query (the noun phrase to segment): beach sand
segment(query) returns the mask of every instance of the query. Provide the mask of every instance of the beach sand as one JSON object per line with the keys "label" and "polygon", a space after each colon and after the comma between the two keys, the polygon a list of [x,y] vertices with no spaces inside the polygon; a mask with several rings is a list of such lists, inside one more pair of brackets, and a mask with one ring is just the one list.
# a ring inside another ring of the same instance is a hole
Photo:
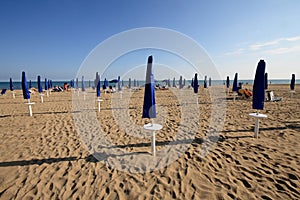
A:
{"label": "beach sand", "polygon": [[[223,129],[214,145],[206,156],[201,156],[201,150],[210,125],[211,106],[209,92],[200,87],[199,94],[199,116],[197,133],[186,151],[176,160],[166,166],[156,170],[144,173],[132,173],[116,169],[105,162],[95,159],[90,147],[83,143],[84,139],[79,135],[73,117],[82,111],[72,109],[72,100],[73,92],[52,93],[49,97],[44,96],[44,103],[40,103],[39,94],[32,95],[31,101],[36,102],[33,106],[33,117],[29,116],[27,106],[22,98],[21,91],[16,91],[16,96],[14,100],[9,90],[5,96],[0,96],[0,199],[7,199],[300,199],[300,86],[296,84],[296,91],[290,99],[289,85],[270,85],[269,89],[274,91],[275,95],[283,97],[281,102],[265,102],[265,109],[261,112],[269,117],[260,121],[260,127],[259,138],[253,138],[254,132],[254,118],[248,117],[249,113],[255,112],[252,108],[252,100],[239,98],[234,102],[229,95],[227,99],[223,99],[226,104],[226,113]],[[94,110],[85,110],[96,116],[104,131],[114,144],[130,153],[139,152],[151,156],[150,138],[137,138],[124,133],[120,127],[114,122],[112,103],[111,98],[118,94],[101,94],[101,113],[97,112],[96,102]],[[157,106],[161,106],[168,117],[163,125],[163,129],[156,133],[157,151],[164,149],[164,142],[172,141],[180,127],[181,104],[171,91],[157,90],[156,95]],[[149,121],[141,118],[143,98],[143,89],[133,93],[128,101],[129,114],[135,125],[141,127]],[[91,90],[87,95],[95,95]],[[126,98],[125,90],[122,98]]]}

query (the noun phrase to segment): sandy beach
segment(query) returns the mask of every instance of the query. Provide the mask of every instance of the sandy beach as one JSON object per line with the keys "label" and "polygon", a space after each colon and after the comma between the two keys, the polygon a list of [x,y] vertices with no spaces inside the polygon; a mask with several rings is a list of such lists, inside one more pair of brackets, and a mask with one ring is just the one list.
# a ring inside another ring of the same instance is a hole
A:
{"label": "sandy beach", "polygon": [[[31,101],[36,102],[33,106],[33,117],[28,116],[28,108],[25,104],[20,90],[16,91],[16,96],[14,100],[9,90],[5,96],[0,96],[0,199],[7,199],[300,199],[300,86],[296,85],[296,91],[291,99],[288,85],[269,85],[269,89],[274,91],[275,96],[284,98],[280,102],[265,102],[265,109],[260,113],[267,114],[267,118],[260,121],[260,127],[259,138],[253,138],[254,132],[254,119],[248,116],[253,112],[251,99],[238,98],[234,102],[231,95],[222,100],[226,103],[226,115],[224,119],[224,125],[217,140],[207,155],[203,157],[200,153],[211,122],[211,105],[209,91],[199,88],[198,103],[199,115],[197,119],[197,132],[184,153],[166,166],[153,171],[142,173],[123,171],[115,168],[103,160],[98,161],[93,155],[92,151],[98,150],[86,145],[83,140],[92,138],[79,136],[74,115],[83,111],[74,109],[74,92],[54,92],[48,97],[44,95],[44,103],[40,103],[40,96],[36,94],[31,95]],[[112,111],[115,107],[113,99],[119,94],[102,94],[101,113],[97,113],[97,105],[95,101],[91,101],[96,110],[87,109],[84,111],[95,116],[105,133],[115,145],[129,154],[136,152],[152,157],[150,138],[142,138],[134,137],[124,132],[122,127],[115,122],[114,115],[119,114]],[[158,117],[167,115],[163,125],[163,129],[156,133],[157,150],[163,150],[166,143],[174,139],[181,125],[181,104],[173,93],[169,90],[157,90],[156,95],[157,106],[162,107],[163,113],[158,113]],[[141,127],[150,121],[141,118],[143,99],[143,89],[126,96],[128,91],[123,92],[123,99],[127,99],[128,114],[136,127]],[[87,95],[96,96],[94,91],[88,90]],[[108,155],[105,159],[111,159]]]}

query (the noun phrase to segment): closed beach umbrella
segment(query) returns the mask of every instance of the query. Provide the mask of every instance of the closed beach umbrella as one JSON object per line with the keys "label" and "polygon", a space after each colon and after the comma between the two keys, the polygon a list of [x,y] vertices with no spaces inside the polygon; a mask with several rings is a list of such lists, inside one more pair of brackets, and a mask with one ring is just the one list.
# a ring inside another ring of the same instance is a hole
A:
{"label": "closed beach umbrella", "polygon": [[76,81],[75,86],[77,90],[79,87],[79,83],[78,78],[76,78]]}
{"label": "closed beach umbrella", "polygon": [[12,78],[10,78],[10,90],[13,91],[14,91],[13,82],[12,83]]}
{"label": "closed beach umbrella", "polygon": [[91,81],[89,79],[88,85],[89,83],[89,89],[91,86]]}
{"label": "closed beach umbrella", "polygon": [[135,88],[136,86],[136,79],[134,79],[134,83],[133,84]]}
{"label": "closed beach umbrella", "polygon": [[26,99],[30,99],[30,95],[27,84],[26,75],[24,71],[22,73],[22,84],[23,98]]}
{"label": "closed beach umbrella", "polygon": [[176,87],[175,78],[174,76],[173,81],[173,87]]}
{"label": "closed beach umbrella", "polygon": [[100,91],[101,83],[100,82],[100,78],[98,74],[97,73],[98,77],[95,79],[99,82],[96,83],[96,87],[97,97],[100,97],[101,92]]}
{"label": "closed beach umbrella", "polygon": [[155,97],[154,78],[154,76],[152,72],[152,64],[153,60],[152,56],[149,56],[148,58],[146,76],[146,82],[145,87],[144,98],[143,111],[142,118],[156,118],[156,114]]}
{"label": "closed beach umbrella", "polygon": [[207,88],[207,76],[205,76],[204,83],[204,88]]}
{"label": "closed beach umbrella", "polygon": [[121,83],[120,76],[118,76],[118,91],[122,91],[122,88]]}
{"label": "closed beach umbrella", "polygon": [[84,76],[82,76],[82,85],[81,83],[82,88],[81,86],[83,93],[85,90],[85,85],[84,80]]}
{"label": "closed beach umbrella", "polygon": [[184,87],[186,83],[186,79],[183,79],[183,85]]}
{"label": "closed beach umbrella", "polygon": [[257,67],[254,81],[253,90],[253,97],[252,108],[255,109],[259,110],[263,110],[264,106],[265,96],[264,83],[265,85],[265,64],[264,60],[260,60]]}
{"label": "closed beach umbrella", "polygon": [[211,76],[209,79],[209,86],[211,86]]}
{"label": "closed beach umbrella", "polygon": [[131,87],[131,78],[129,78],[128,88],[130,89]]}
{"label": "closed beach umbrella", "polygon": [[192,78],[191,82],[191,86],[194,87],[194,79]]}
{"label": "closed beach umbrella", "polygon": [[268,73],[265,73],[264,85],[264,89],[267,90],[268,88]]}
{"label": "closed beach umbrella", "polygon": [[96,73],[96,76],[94,81],[94,85],[96,88],[99,80],[98,79],[99,75],[97,71]]}
{"label": "closed beach umbrella", "polygon": [[29,88],[32,88],[32,83],[30,79],[29,84]]}
{"label": "closed beach umbrella", "polygon": [[238,73],[235,73],[234,79],[233,83],[232,92],[237,92],[238,90],[238,82],[237,84],[238,80]]}
{"label": "closed beach umbrella", "polygon": [[179,81],[179,89],[182,89],[183,88],[182,81],[182,76],[180,76]]}
{"label": "closed beach umbrella", "polygon": [[48,90],[48,82],[46,77],[45,80],[45,90]]}
{"label": "closed beach umbrella", "polygon": [[292,77],[290,85],[290,89],[293,90],[295,89],[295,74],[292,74]]}
{"label": "closed beach umbrella", "polygon": [[227,76],[226,83],[226,87],[229,88],[230,86],[230,81],[229,76]]}
{"label": "closed beach umbrella", "polygon": [[41,77],[39,76],[37,77],[38,85],[38,92],[41,93],[43,92],[41,81]]}
{"label": "closed beach umbrella", "polygon": [[194,93],[198,93],[198,89],[199,87],[197,73],[195,73],[194,80],[194,84],[193,82],[194,86]]}

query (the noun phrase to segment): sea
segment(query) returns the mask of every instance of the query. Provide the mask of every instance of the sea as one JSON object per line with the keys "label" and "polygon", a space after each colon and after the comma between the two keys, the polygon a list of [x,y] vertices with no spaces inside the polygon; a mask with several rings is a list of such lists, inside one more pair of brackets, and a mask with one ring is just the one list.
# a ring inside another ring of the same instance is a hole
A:
{"label": "sea", "polygon": [[[268,80],[269,84],[290,84],[291,80],[289,79],[272,79]],[[63,83],[68,83],[70,86],[70,81],[52,81],[52,83],[53,87],[57,85],[58,86],[62,86],[65,84]],[[225,84],[225,80],[212,80],[210,85],[223,85]],[[0,89],[9,89],[10,87],[9,82],[0,82]],[[91,80],[89,81],[85,81],[85,87],[96,87],[94,86],[94,82],[95,81]],[[243,85],[252,84],[253,84],[253,80],[238,80],[239,83],[243,83]],[[21,89],[21,82],[13,82],[13,85],[14,89]],[[154,84],[165,85],[165,81],[161,80],[162,81],[156,80]],[[31,87],[33,87],[38,88],[37,83],[36,81],[31,81]],[[140,86],[144,85],[145,81],[141,81],[137,81],[138,85]],[[187,79],[186,84],[186,85],[190,85],[192,81],[188,80]],[[199,85],[203,85],[204,80],[199,80]],[[129,81],[123,81],[124,86],[128,85]],[[109,83],[109,85],[114,86],[116,86],[116,83]],[[296,82],[300,83],[300,79],[297,79]],[[79,87],[81,87],[81,81],[79,81]],[[28,81],[28,85],[30,88],[30,81]],[[44,89],[44,82],[42,82],[42,85]],[[233,82],[232,79],[230,84],[231,86]],[[176,84],[178,85],[178,80],[176,80]],[[171,78],[171,86],[173,80]],[[103,84],[102,80],[101,82],[101,86]],[[133,87],[133,80],[131,84]]]}

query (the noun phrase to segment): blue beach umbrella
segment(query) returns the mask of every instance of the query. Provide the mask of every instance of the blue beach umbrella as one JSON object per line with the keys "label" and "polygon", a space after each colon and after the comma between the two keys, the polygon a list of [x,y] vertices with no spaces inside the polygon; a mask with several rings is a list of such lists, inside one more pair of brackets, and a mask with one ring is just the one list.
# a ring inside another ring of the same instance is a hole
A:
{"label": "blue beach umbrella", "polygon": [[41,82],[41,78],[39,75],[37,78],[38,84],[37,82],[38,86],[38,92],[41,93],[43,92],[43,90]]}
{"label": "blue beach umbrella", "polygon": [[238,80],[238,73],[235,73],[234,79],[233,83],[232,92],[237,92],[238,90],[238,82],[237,84]]}
{"label": "blue beach umbrella", "polygon": [[89,83],[89,89],[91,86],[91,81],[89,79],[88,85]]}
{"label": "blue beach umbrella", "polygon": [[134,79],[133,84],[135,88],[136,86],[136,79]]}
{"label": "blue beach umbrella", "polygon": [[22,84],[23,98],[26,99],[30,99],[30,95],[27,84],[26,75],[24,71],[22,73]]}
{"label": "blue beach umbrella", "polygon": [[194,93],[198,93],[199,84],[198,83],[197,73],[195,73],[194,80],[194,84],[193,82],[194,86]]}
{"label": "blue beach umbrella", "polygon": [[96,87],[97,97],[100,97],[101,92],[100,91],[101,85],[100,81],[100,77],[97,73],[97,79],[96,77],[97,82]]}
{"label": "blue beach umbrella", "polygon": [[130,89],[131,87],[131,78],[129,78],[128,88]]}
{"label": "blue beach umbrella", "polygon": [[32,83],[30,79],[29,84],[29,88],[32,88]]}
{"label": "blue beach umbrella", "polygon": [[209,77],[209,86],[211,86],[211,77]]}
{"label": "blue beach umbrella", "polygon": [[173,81],[173,87],[176,87],[175,78],[174,76]]}
{"label": "blue beach umbrella", "polygon": [[12,78],[10,78],[10,90],[13,91],[14,91],[13,82],[12,83]]}
{"label": "blue beach umbrella", "polygon": [[191,83],[191,87],[194,87],[194,78],[192,78]]}
{"label": "blue beach umbrella", "polygon": [[75,88],[78,89],[79,87],[79,82],[77,77],[76,79]]}
{"label": "blue beach umbrella", "polygon": [[183,79],[183,85],[184,87],[186,83],[186,79]]}
{"label": "blue beach umbrella", "polygon": [[255,109],[259,110],[263,110],[264,106],[265,96],[264,83],[265,85],[265,64],[264,60],[260,60],[257,67],[254,81],[253,90],[253,97],[252,108]]}
{"label": "blue beach umbrella", "polygon": [[268,88],[268,73],[265,73],[264,85],[264,89],[267,90]]}
{"label": "blue beach umbrella", "polygon": [[153,60],[152,56],[149,56],[148,58],[146,76],[146,80],[145,87],[144,98],[143,111],[142,118],[156,118],[156,114],[155,97],[154,78],[154,76],[152,70],[152,64]]}
{"label": "blue beach umbrella", "polygon": [[205,76],[204,83],[204,88],[207,88],[207,76]]}
{"label": "blue beach umbrella", "polygon": [[84,76],[82,76],[81,88],[84,93],[85,90],[85,85],[84,80]]}
{"label": "blue beach umbrella", "polygon": [[49,85],[48,84],[47,78],[45,78],[45,90],[48,90],[49,86],[48,88]]}
{"label": "blue beach umbrella", "polygon": [[295,74],[292,74],[292,80],[291,78],[290,88],[291,90],[295,90]]}
{"label": "blue beach umbrella", "polygon": [[226,87],[229,88],[230,86],[230,81],[229,76],[227,76],[226,83]]}
{"label": "blue beach umbrella", "polygon": [[122,91],[122,87],[120,79],[120,76],[118,76],[118,91]]}
{"label": "blue beach umbrella", "polygon": [[183,88],[182,81],[182,76],[180,76],[179,81],[179,89],[182,89]]}

